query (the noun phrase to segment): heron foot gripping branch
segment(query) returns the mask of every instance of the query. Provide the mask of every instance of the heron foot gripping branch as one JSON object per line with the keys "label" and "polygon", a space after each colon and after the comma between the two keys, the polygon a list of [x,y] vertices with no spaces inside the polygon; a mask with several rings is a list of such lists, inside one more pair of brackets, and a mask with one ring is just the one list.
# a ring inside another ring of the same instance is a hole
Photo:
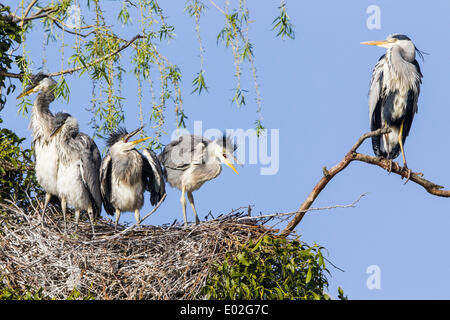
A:
{"label": "heron foot gripping branch", "polygon": [[282,236],[288,236],[302,220],[305,214],[311,206],[320,193],[326,186],[338,173],[342,171],[353,161],[359,161],[374,165],[407,179],[406,182],[411,181],[423,187],[430,194],[441,197],[450,197],[450,190],[442,190],[445,188],[443,187],[423,178],[423,173],[419,172],[414,172],[408,168],[402,167],[396,162],[379,157],[371,156],[363,154],[357,152],[357,150],[366,139],[373,137],[382,135],[390,132],[390,128],[382,128],[362,135],[355,144],[345,156],[343,160],[328,170],[323,166],[323,176],[315,186],[300,207],[298,212],[285,228],[280,234]]}

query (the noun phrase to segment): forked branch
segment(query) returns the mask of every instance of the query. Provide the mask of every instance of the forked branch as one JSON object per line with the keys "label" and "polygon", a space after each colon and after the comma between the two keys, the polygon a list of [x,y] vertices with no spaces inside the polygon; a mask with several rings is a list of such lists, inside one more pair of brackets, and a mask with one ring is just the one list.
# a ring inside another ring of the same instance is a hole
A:
{"label": "forked branch", "polygon": [[359,161],[374,165],[401,176],[423,187],[430,194],[441,197],[450,197],[450,190],[442,190],[445,188],[428,180],[423,178],[423,174],[419,172],[411,172],[410,175],[406,168],[402,167],[396,162],[391,162],[388,160],[378,157],[357,153],[357,150],[366,139],[391,132],[389,128],[384,128],[364,134],[358,140],[345,156],[343,160],[330,169],[323,168],[323,176],[315,186],[306,199],[299,208],[298,212],[285,228],[280,234],[282,236],[288,236],[302,220],[304,216],[320,193],[335,176],[342,171],[353,161]]}

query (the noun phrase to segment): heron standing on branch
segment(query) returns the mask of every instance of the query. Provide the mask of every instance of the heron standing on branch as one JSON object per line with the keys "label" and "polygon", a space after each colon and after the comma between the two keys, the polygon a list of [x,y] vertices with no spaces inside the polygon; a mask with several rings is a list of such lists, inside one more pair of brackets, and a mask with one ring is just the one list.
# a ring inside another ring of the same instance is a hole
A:
{"label": "heron standing on branch", "polygon": [[54,139],[50,139],[55,126],[55,117],[49,109],[49,104],[55,100],[54,91],[56,83],[52,78],[42,73],[38,73],[30,78],[30,83],[16,99],[19,99],[36,92],[39,92],[34,102],[30,119],[29,128],[32,132],[33,143],[34,147],[35,165],[35,172],[37,180],[46,193],[44,205],[44,212],[52,196],[58,196],[57,184],[58,156],[56,143]]}
{"label": "heron standing on branch", "polygon": [[100,217],[102,204],[99,176],[101,161],[101,155],[94,141],[88,135],[79,132],[78,121],[69,114],[60,112],[55,115],[55,127],[51,137],[56,140],[57,151],[59,162],[57,178],[57,188],[63,212],[65,228],[67,232],[66,221],[66,217],[67,205],[73,206],[75,210],[75,221],[77,228],[81,210],[88,213],[91,224],[93,235],[94,233],[94,220]]}
{"label": "heron standing on branch", "polygon": [[364,42],[360,44],[380,46],[387,49],[386,53],[380,58],[373,71],[369,94],[369,107],[371,126],[372,131],[385,127],[391,129],[390,133],[379,136],[372,137],[373,150],[376,155],[390,160],[395,159],[401,151],[404,167],[411,174],[407,166],[404,148],[404,144],[410,130],[414,116],[418,109],[418,100],[422,75],[419,65],[416,59],[416,52],[423,58],[422,52],[416,48],[412,41],[407,36],[400,34],[394,34],[382,41],[374,41]]}
{"label": "heron standing on branch", "polygon": [[229,159],[233,159],[238,162],[233,154],[237,147],[228,137],[223,137],[212,141],[200,136],[192,135],[183,135],[178,139],[173,141],[167,145],[159,157],[165,168],[165,176],[168,183],[182,192],[181,201],[184,223],[187,227],[186,204],[185,193],[186,193],[194,213],[196,225],[199,221],[193,198],[192,192],[199,189],[204,183],[217,177],[221,172],[222,168],[221,164],[224,163],[238,173]]}
{"label": "heron standing on branch", "polygon": [[101,192],[105,209],[109,215],[115,215],[115,225],[116,229],[122,211],[134,211],[136,222],[140,224],[140,209],[142,208],[144,201],[143,195],[146,190],[150,192],[150,201],[152,205],[156,205],[165,194],[165,183],[160,162],[152,150],[147,149],[143,149],[142,154],[134,148],[139,143],[149,139],[149,137],[132,141],[128,141],[142,129],[142,127],[129,133],[124,128],[120,128],[109,136],[107,143],[110,150],[102,162],[100,172]]}

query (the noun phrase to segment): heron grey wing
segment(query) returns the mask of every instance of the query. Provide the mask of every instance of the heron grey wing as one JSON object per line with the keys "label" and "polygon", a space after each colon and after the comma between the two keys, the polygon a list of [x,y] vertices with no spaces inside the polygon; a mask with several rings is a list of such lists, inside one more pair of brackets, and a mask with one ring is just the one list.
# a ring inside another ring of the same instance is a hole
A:
{"label": "heron grey wing", "polygon": [[151,204],[156,205],[161,199],[165,193],[165,183],[164,176],[161,164],[156,155],[152,150],[148,149],[143,149],[142,153],[143,155],[143,169],[144,173],[148,176],[147,183],[147,189],[151,195]]}
{"label": "heron grey wing", "polygon": [[417,113],[418,111],[418,99],[420,92],[420,86],[422,82],[422,79],[423,75],[421,71],[420,66],[417,61],[418,60],[414,60],[413,63],[414,66],[416,70],[418,76],[417,78],[416,89],[417,87],[417,92],[414,93],[413,105],[413,109],[414,113]]}
{"label": "heron grey wing", "polygon": [[418,99],[420,92],[420,86],[422,82],[421,80],[423,76],[421,72],[420,67],[416,59],[413,63],[415,67],[417,75],[417,82],[415,87],[411,88],[408,92],[408,96],[406,105],[406,109],[404,122],[403,135],[403,141],[404,143],[406,138],[409,134],[415,114],[418,112]]}
{"label": "heron grey wing", "polygon": [[185,170],[192,164],[199,164],[204,162],[206,147],[211,141],[200,136],[192,135],[183,135],[178,139],[173,141],[166,146],[160,157],[163,164],[166,168],[177,170]]}
{"label": "heron grey wing", "polygon": [[384,65],[386,61],[385,55],[383,55],[375,66],[372,75],[369,92],[369,116],[372,122],[373,120],[373,115],[383,95],[383,73]]}
{"label": "heron grey wing", "polygon": [[[382,128],[382,108],[384,92],[383,91],[383,71],[385,60],[385,54],[379,60],[375,67],[373,71],[372,78],[370,83],[369,98],[369,111],[370,127],[371,131],[373,131]],[[376,156],[382,156],[381,143],[382,136],[373,136],[372,139],[372,148]]]}
{"label": "heron grey wing", "polygon": [[89,193],[94,211],[94,216],[99,217],[101,213],[102,199],[100,187],[100,181],[99,176],[100,172],[101,158],[98,148],[93,140],[87,135],[80,133],[76,138],[81,140],[84,147],[80,152],[81,164],[81,174],[83,182]]}
{"label": "heron grey wing", "polygon": [[111,181],[112,163],[112,158],[109,152],[102,161],[100,168],[100,188],[103,204],[106,211],[108,215],[114,215],[116,209],[112,206],[111,199],[111,187],[112,179]]}

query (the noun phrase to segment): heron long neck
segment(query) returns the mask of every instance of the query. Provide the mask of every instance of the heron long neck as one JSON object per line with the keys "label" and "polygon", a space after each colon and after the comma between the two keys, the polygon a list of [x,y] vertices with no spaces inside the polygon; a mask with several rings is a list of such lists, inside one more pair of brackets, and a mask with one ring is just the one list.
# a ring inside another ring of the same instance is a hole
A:
{"label": "heron long neck", "polygon": [[214,143],[210,143],[207,148],[206,159],[204,159],[205,162],[203,166],[204,166],[207,177],[208,180],[212,179],[218,176],[221,172],[222,167],[220,163],[217,159],[215,155],[215,150],[217,147]]}
{"label": "heron long neck", "polygon": [[413,55],[411,58],[411,53],[407,53],[400,48],[394,47],[389,49],[386,56],[388,61],[387,66],[388,70],[383,74],[386,78],[387,87],[393,89],[405,94],[411,89],[415,90],[419,89],[417,87],[420,81],[420,76],[415,67],[413,63],[415,60]]}
{"label": "heron long neck", "polygon": [[33,135],[33,140],[35,141],[42,138],[42,139],[46,140],[49,138],[54,126],[54,116],[49,109],[49,104],[54,100],[54,96],[52,93],[44,92],[40,92],[37,96],[34,102],[29,127],[32,131]]}
{"label": "heron long neck", "polygon": [[121,182],[130,185],[137,183],[142,180],[142,158],[137,150],[133,149],[128,151],[117,153],[116,155],[112,155],[114,163],[113,164],[113,179],[117,182]]}

